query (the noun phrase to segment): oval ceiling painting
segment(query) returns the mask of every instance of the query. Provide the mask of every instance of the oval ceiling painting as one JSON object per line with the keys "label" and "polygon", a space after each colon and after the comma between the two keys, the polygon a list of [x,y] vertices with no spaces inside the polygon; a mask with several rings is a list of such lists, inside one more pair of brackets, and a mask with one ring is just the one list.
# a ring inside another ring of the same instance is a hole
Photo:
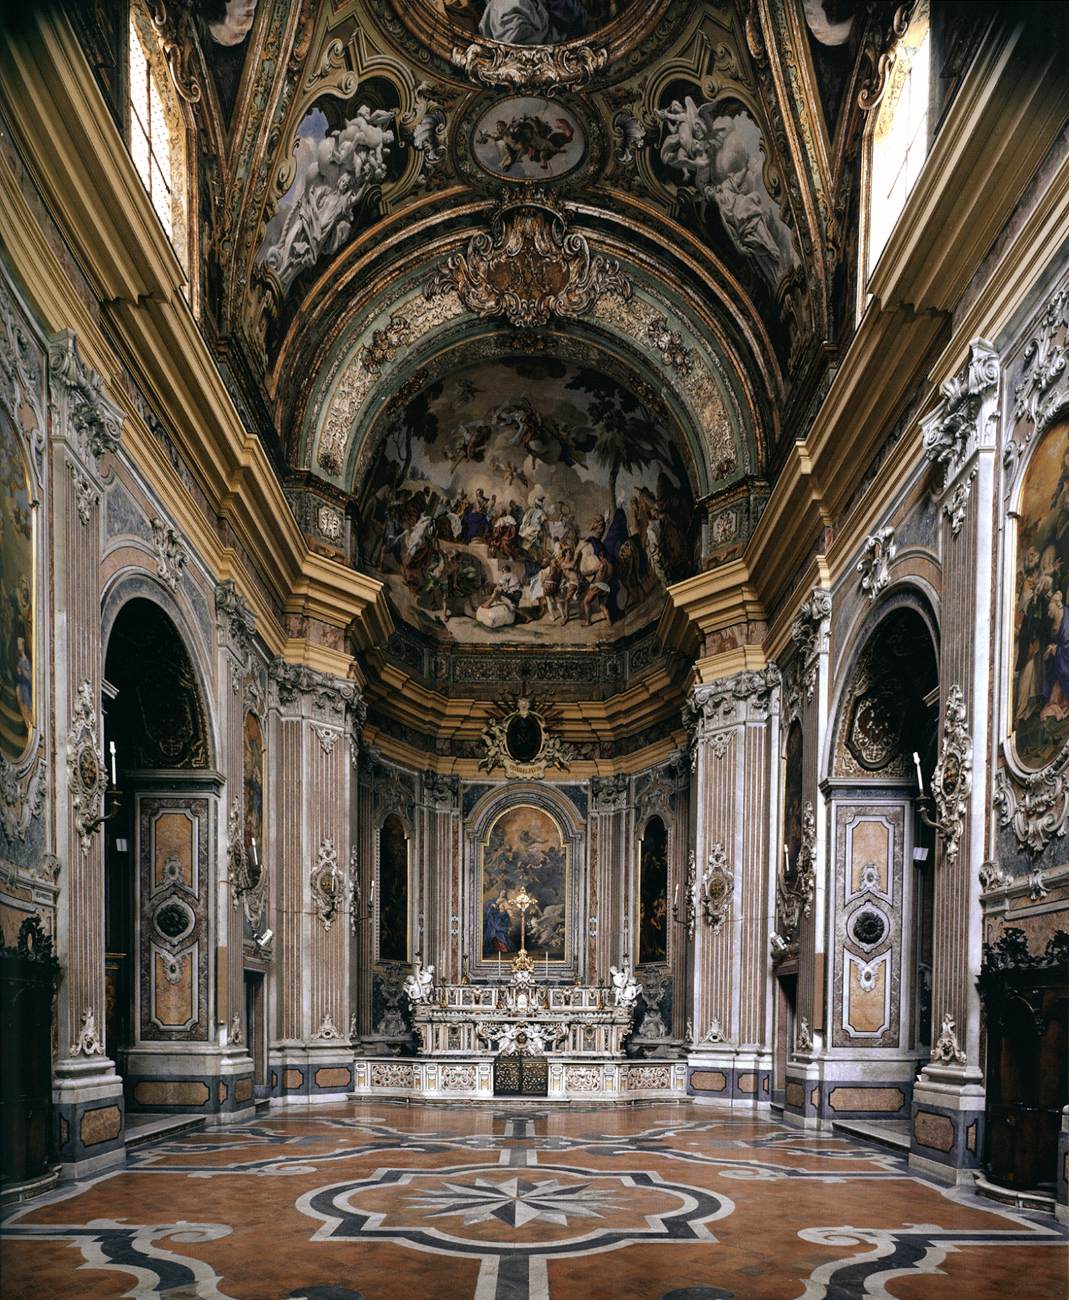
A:
{"label": "oval ceiling painting", "polygon": [[473,36],[518,45],[534,45],[557,44],[589,36],[633,7],[633,0],[438,0],[430,5]]}
{"label": "oval ceiling painting", "polygon": [[389,421],[373,471],[360,496],[365,564],[383,577],[400,617],[425,633],[483,647],[508,644],[593,646],[639,631],[661,614],[666,585],[693,573],[694,502],[685,464],[672,436],[633,393],[606,375],[552,358],[507,358],[466,368],[428,385]]}
{"label": "oval ceiling painting", "polygon": [[535,97],[510,97],[487,109],[476,123],[472,138],[472,154],[480,166],[494,176],[519,180],[546,180],[561,177],[574,169],[583,159],[586,141],[583,127],[575,115],[557,101]]}

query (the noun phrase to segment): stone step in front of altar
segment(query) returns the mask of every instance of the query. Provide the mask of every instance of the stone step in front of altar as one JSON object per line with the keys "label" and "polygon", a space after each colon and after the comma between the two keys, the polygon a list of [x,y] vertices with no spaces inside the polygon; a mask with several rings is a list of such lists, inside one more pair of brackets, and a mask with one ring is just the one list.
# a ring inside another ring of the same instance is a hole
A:
{"label": "stone step in front of altar", "polygon": [[[372,1096],[403,1097],[423,1100],[440,1099],[494,1100],[494,1057],[485,1056],[462,1059],[451,1056],[443,1058],[421,1057],[408,1059],[363,1057],[355,1059],[354,1090],[348,1095],[352,1101]],[[548,1100],[597,1099],[619,1101],[671,1099],[686,1096],[686,1062],[636,1062],[626,1059],[563,1060],[548,1054]]]}

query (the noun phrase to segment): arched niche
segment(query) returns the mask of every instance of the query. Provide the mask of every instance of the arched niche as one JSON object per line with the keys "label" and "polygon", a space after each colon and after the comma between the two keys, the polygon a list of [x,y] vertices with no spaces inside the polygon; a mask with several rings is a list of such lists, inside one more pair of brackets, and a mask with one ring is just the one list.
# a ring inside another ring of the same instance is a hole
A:
{"label": "arched niche", "polygon": [[376,866],[376,943],[375,958],[381,962],[408,962],[413,958],[410,930],[410,834],[398,811],[390,811],[382,818],[377,827],[375,844]]}
{"label": "arched niche", "polygon": [[[518,783],[496,788],[477,803],[468,819],[462,881],[466,902],[468,968],[473,979],[492,979],[509,974],[520,936],[519,913],[513,900],[523,884],[539,900],[527,913],[527,947],[540,977],[572,979],[581,977],[586,968],[586,941],[589,891],[584,825],[570,799],[550,786]],[[491,913],[504,891],[509,919]],[[504,948],[493,942],[493,933],[501,934]]]}
{"label": "arched niche", "polygon": [[167,608],[150,583],[132,578],[105,604],[104,735],[114,814],[105,827],[105,935],[108,990],[108,1041],[116,1045],[119,1067],[127,1081],[134,1110],[156,1074],[158,1044],[210,1041],[213,1032],[211,902],[214,890],[221,779],[212,769],[214,752],[202,678],[195,667],[177,607]]}
{"label": "arched niche", "polygon": [[639,844],[639,876],[637,928],[635,958],[638,965],[668,962],[670,925],[668,912],[669,848],[669,828],[663,816],[654,813],[644,823]]}
{"label": "arched niche", "polygon": [[930,976],[933,962],[934,836],[920,816],[918,763],[928,790],[937,755],[940,686],[936,630],[930,609],[918,592],[902,588],[860,625],[836,702],[827,788],[829,804],[829,894],[832,906],[829,948],[832,973],[828,1036],[830,1046],[862,1054],[876,1048],[899,1054],[904,1079],[909,1079],[917,1058],[925,1057],[931,1040]]}

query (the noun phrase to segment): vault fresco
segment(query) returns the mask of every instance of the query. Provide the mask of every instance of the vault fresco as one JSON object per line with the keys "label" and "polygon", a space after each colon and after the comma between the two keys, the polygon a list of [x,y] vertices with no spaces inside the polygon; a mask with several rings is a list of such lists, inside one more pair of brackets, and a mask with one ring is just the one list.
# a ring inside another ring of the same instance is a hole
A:
{"label": "vault fresco", "polygon": [[466,642],[593,645],[637,631],[659,615],[666,585],[690,573],[694,541],[692,492],[680,454],[640,400],[616,382],[596,372],[552,359],[509,359],[469,368],[430,385],[408,403],[386,430],[382,450],[362,502],[366,564],[384,577],[399,614],[425,632]]}

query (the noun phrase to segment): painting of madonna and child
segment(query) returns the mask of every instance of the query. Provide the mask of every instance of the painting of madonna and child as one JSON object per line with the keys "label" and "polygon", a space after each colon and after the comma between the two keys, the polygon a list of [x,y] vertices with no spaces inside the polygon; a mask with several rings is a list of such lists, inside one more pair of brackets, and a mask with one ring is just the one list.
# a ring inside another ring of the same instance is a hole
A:
{"label": "painting of madonna and child", "polygon": [[632,7],[633,0],[424,0],[426,5],[475,36],[516,45],[556,44],[588,36]]}
{"label": "painting of madonna and child", "polygon": [[1028,769],[1038,770],[1056,758],[1069,739],[1069,516],[1069,425],[1062,423],[1048,432],[1035,450],[1026,471],[1019,511],[1012,684],[1012,723],[1017,756]]}
{"label": "painting of madonna and child", "polygon": [[547,812],[532,806],[520,806],[503,813],[494,823],[482,851],[481,873],[483,938],[482,953],[483,961],[508,963],[521,948],[521,910],[516,901],[522,890],[534,900],[526,910],[524,936],[526,951],[536,961],[560,962],[566,958],[567,896],[567,868],[566,849],[559,826]]}
{"label": "painting of madonna and child", "polygon": [[591,646],[637,631],[659,616],[667,585],[691,574],[695,538],[693,497],[683,461],[672,439],[633,394],[605,375],[552,359],[515,357],[463,370],[427,387],[403,409],[388,429],[361,505],[365,542],[363,562],[384,578],[399,614],[425,632],[474,644],[516,643]]}

